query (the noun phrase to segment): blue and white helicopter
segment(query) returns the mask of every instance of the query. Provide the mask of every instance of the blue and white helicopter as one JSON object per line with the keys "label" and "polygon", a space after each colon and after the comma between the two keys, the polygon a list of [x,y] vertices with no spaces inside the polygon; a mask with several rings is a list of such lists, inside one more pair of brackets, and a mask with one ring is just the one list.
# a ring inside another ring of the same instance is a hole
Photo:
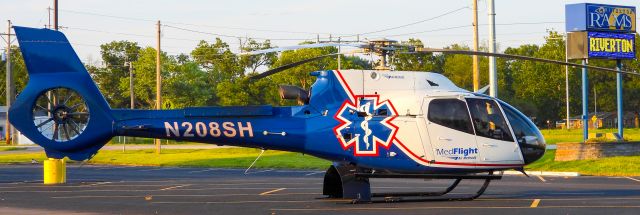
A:
{"label": "blue and white helicopter", "polygon": [[[23,27],[14,27],[29,75],[29,82],[9,110],[9,121],[24,135],[44,148],[48,157],[88,160],[114,136],[147,137],[297,152],[316,156],[333,162],[325,174],[323,192],[330,197],[369,201],[374,197],[407,196],[441,196],[452,190],[464,179],[485,179],[481,190],[464,199],[474,199],[482,194],[491,180],[500,179],[494,172],[511,169],[523,171],[523,166],[538,160],[545,152],[545,140],[535,124],[517,109],[498,99],[459,88],[441,74],[426,72],[370,70],[332,70],[310,72],[317,79],[308,91],[294,86],[282,86],[279,91],[284,99],[295,99],[301,102],[300,106],[279,107],[267,106],[217,107],[194,107],[170,110],[145,110],[111,109],[62,32]],[[414,178],[455,179],[454,183],[443,192],[389,193],[371,193],[369,178]],[[491,55],[529,60],[553,61],[510,55],[437,49],[415,48],[411,52],[437,52],[461,54]],[[261,74],[259,78],[314,60],[318,57],[284,66]],[[370,49],[391,50],[390,46]],[[607,71],[616,71],[608,68],[590,67]]]}

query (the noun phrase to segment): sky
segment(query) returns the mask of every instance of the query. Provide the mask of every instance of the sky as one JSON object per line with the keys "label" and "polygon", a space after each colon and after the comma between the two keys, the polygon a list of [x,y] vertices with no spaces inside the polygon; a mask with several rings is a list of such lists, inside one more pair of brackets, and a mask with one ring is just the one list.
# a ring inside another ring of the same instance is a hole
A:
{"label": "sky", "polygon": [[[251,0],[220,1],[212,0],[59,0],[59,24],[84,63],[100,66],[100,45],[115,40],[126,40],[138,42],[142,46],[156,46],[156,20],[162,21],[162,50],[172,55],[190,52],[200,40],[214,41],[217,36],[230,45],[233,51],[237,52],[240,39],[253,38],[257,40],[270,39],[275,46],[295,45],[305,40],[315,40],[319,37],[323,40],[336,39],[347,40],[366,39],[388,38],[400,41],[418,37],[428,47],[441,48],[456,43],[472,46],[472,0],[417,0],[413,1],[365,0],[273,0],[267,1]],[[559,0],[495,0],[496,39],[499,50],[524,44],[542,44],[548,30],[564,33],[564,4],[585,2],[613,4],[640,7],[640,0],[565,1]],[[0,8],[0,32],[6,32],[8,19],[18,26],[45,27],[49,21],[47,7],[53,7],[53,0],[2,0]],[[486,44],[488,37],[488,0],[478,0],[479,37],[481,44]],[[0,47],[5,48],[4,42]]]}

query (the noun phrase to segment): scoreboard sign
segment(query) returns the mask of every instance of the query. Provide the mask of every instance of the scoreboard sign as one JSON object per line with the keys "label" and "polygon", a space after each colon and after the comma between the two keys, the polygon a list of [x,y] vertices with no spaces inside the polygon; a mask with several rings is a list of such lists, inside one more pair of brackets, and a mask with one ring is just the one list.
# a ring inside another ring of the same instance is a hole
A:
{"label": "scoreboard sign", "polygon": [[566,27],[567,31],[595,31],[618,32],[636,32],[636,8],[628,6],[607,5],[597,4],[582,3],[580,4],[569,4],[565,6]]}
{"label": "scoreboard sign", "polygon": [[636,50],[635,49],[635,35],[633,34],[616,33],[602,32],[587,32],[588,50],[588,58],[597,58],[620,59],[634,59]]}

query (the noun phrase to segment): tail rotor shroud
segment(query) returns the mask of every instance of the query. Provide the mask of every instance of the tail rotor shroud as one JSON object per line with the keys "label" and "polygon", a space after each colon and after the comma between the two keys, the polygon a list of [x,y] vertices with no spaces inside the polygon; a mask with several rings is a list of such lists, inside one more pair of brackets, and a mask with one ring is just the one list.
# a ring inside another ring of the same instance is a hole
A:
{"label": "tail rotor shroud", "polygon": [[81,135],[86,128],[89,121],[89,110],[87,105],[83,98],[74,90],[67,88],[54,88],[40,94],[37,99],[32,109],[34,125],[43,136],[50,140],[60,142],[66,142],[74,139]]}

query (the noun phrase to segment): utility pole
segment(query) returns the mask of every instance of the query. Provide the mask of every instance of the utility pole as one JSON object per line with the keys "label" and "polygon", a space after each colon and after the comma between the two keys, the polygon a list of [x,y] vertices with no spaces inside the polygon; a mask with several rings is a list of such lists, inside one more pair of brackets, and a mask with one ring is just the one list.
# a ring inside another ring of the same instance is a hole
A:
{"label": "utility pole", "polygon": [[[495,26],[495,5],[494,0],[488,0],[489,6],[489,25],[490,29],[489,32],[489,53],[496,53],[496,49]],[[490,96],[494,97],[498,97],[497,90],[497,79],[496,60],[494,56],[489,56],[489,72],[490,92]]]}
{"label": "utility pole", "polygon": [[[135,108],[135,97],[133,87],[133,67],[132,62],[128,60],[128,57],[124,65],[129,67],[129,74],[130,80],[129,84],[130,90],[130,108],[133,109]],[[123,153],[126,149],[126,142],[127,138],[125,135],[122,149]]]}
{"label": "utility pole", "polygon": [[[339,53],[337,57],[339,58],[337,59],[338,65],[338,70],[341,70],[341,56]],[[341,51],[341,46],[338,46],[338,53],[342,52]],[[338,37],[338,42],[340,45],[341,39],[341,37]]]}
{"label": "utility pole", "polygon": [[[161,51],[161,24],[159,19],[157,22],[157,39],[156,60],[156,105],[155,105],[157,110],[161,110],[161,103],[162,105],[161,98]],[[156,154],[160,154],[161,150],[161,140],[159,139],[155,139],[156,150]]]}
{"label": "utility pole", "polygon": [[58,0],[54,0],[54,28],[57,32],[59,30],[58,27],[59,29],[58,18]]}
{"label": "utility pole", "polygon": [[14,97],[14,87],[12,70],[11,57],[11,32],[12,24],[10,20],[8,20],[8,29],[5,35],[7,36],[6,40],[7,44],[6,53],[6,105],[7,109],[6,116],[5,137],[7,146],[13,144],[13,138],[15,133],[9,121],[9,115],[8,111],[11,106],[13,102]]}
{"label": "utility pole", "polygon": [[[475,52],[479,51],[478,42],[478,15],[477,0],[473,0],[473,48]],[[473,55],[473,91],[475,92],[479,90],[479,84],[480,86],[479,79],[478,59],[478,55]]]}
{"label": "utility pole", "polygon": [[129,71],[130,81],[129,85],[130,87],[130,108],[133,109],[135,108],[135,99],[134,90],[133,73],[133,66],[131,61],[127,62],[127,63],[129,67]]}

